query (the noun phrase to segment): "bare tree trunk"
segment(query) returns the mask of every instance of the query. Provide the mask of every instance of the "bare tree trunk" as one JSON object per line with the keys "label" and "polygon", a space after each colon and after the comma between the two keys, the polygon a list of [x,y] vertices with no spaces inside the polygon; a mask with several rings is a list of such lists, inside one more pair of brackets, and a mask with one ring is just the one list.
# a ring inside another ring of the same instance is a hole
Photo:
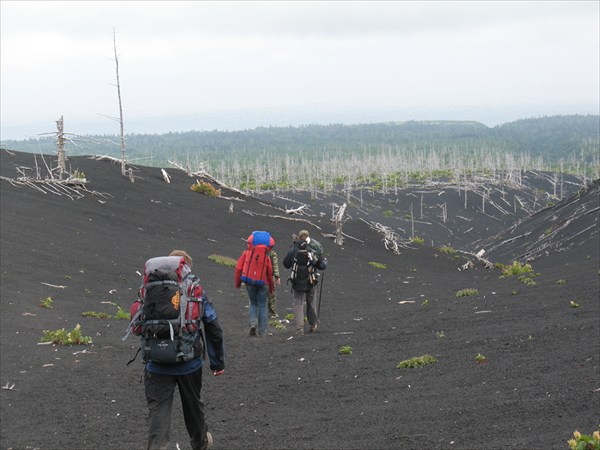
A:
{"label": "bare tree trunk", "polygon": [[411,238],[415,239],[413,238],[415,237],[414,230],[414,218],[413,207],[413,203],[411,203],[410,206],[411,225]]}
{"label": "bare tree trunk", "polygon": [[58,121],[56,121],[57,125],[57,148],[58,146],[57,152],[58,162],[57,160],[59,171],[59,179],[62,179],[63,174],[66,169],[65,165],[64,134],[64,123],[62,115]]}
{"label": "bare tree trunk", "polygon": [[336,236],[335,243],[339,245],[343,245],[344,241],[343,230],[342,231],[343,225],[343,221],[342,219],[347,205],[345,202],[340,208],[337,213],[335,218],[336,230]]}
{"label": "bare tree trunk", "polygon": [[122,175],[126,175],[126,154],[125,150],[124,127],[123,114],[121,94],[119,74],[119,64],[117,52],[116,41],[116,34],[113,28],[113,39],[114,53],[116,68],[116,83],[118,96],[119,108],[120,139],[120,143],[122,156],[121,163],[121,169]]}

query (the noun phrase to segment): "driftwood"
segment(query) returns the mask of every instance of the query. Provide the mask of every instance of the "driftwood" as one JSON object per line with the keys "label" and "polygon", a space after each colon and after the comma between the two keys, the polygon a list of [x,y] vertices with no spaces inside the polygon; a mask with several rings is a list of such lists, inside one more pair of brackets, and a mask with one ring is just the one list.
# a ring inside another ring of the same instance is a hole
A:
{"label": "driftwood", "polygon": [[[343,236],[356,241],[364,244],[366,242],[364,241],[352,236],[345,233],[343,233]],[[334,234],[328,233],[330,234],[325,233],[321,233],[322,236],[325,237],[330,238],[335,240],[337,238],[336,234]]]}
{"label": "driftwood", "polygon": [[168,163],[183,171],[189,176],[194,176],[204,178],[220,187],[237,193],[245,197],[248,197],[248,195],[240,190],[229,186],[215,178],[203,169],[202,170],[191,173],[186,169],[179,164],[175,162],[169,160]]}
{"label": "driftwood", "polygon": [[400,248],[413,248],[408,240],[404,240],[393,230],[391,228],[376,222],[369,222],[361,218],[360,220],[366,223],[371,228],[383,235],[383,239],[384,245],[386,249],[392,251],[396,254],[400,254]]}
{"label": "driftwood", "polygon": [[41,284],[51,287],[57,288],[64,289],[67,287],[65,286],[59,285],[55,285],[44,282],[41,283]]}
{"label": "driftwood", "polygon": [[322,229],[309,220],[305,219],[289,217],[282,216],[278,215],[274,215],[258,213],[251,211],[247,210],[243,210],[243,212],[251,216],[258,216],[267,217],[286,220],[304,222],[310,224],[316,228],[320,230]]}
{"label": "driftwood", "polygon": [[287,209],[285,210],[286,214],[299,214],[303,213],[303,210],[308,207],[306,206],[308,205],[304,204],[300,206],[300,207],[292,209]]}

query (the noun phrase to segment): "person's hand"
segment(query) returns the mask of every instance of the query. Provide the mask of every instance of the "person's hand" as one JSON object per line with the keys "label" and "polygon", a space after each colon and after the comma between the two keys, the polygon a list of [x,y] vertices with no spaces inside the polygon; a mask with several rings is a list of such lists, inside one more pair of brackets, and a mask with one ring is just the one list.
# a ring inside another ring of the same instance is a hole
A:
{"label": "person's hand", "polygon": [[224,369],[220,369],[222,370],[217,370],[213,371],[213,376],[218,376],[224,374]]}
{"label": "person's hand", "polygon": [[278,286],[281,285],[281,281],[279,277],[278,277],[274,280],[276,280],[276,283]]}

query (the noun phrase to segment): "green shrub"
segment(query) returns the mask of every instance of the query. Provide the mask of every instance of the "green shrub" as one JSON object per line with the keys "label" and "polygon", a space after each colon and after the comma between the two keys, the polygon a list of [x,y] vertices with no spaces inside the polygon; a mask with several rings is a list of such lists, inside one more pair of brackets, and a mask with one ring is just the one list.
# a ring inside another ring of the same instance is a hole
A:
{"label": "green shrub", "polygon": [[287,315],[286,313],[285,319],[289,321],[290,321],[294,320],[295,316],[293,313],[288,313]]}
{"label": "green shrub", "polygon": [[440,247],[439,250],[447,254],[455,254],[456,252],[457,251],[453,248],[448,246],[442,246],[444,247]]}
{"label": "green shrub", "polygon": [[393,213],[394,214],[392,210],[387,210],[383,212],[383,217],[388,218],[389,218],[393,217]]}
{"label": "green shrub", "polygon": [[422,355],[424,356],[415,357],[402,361],[397,364],[396,368],[416,368],[435,363],[437,362],[437,359],[429,355]]}
{"label": "green shrub", "polygon": [[283,331],[286,330],[286,327],[284,323],[283,323],[279,320],[271,320],[273,321],[269,321],[269,325],[273,327],[277,330],[279,331]]}
{"label": "green shrub", "polygon": [[68,346],[75,345],[87,345],[93,342],[90,336],[82,336],[79,323],[75,327],[71,332],[67,332],[64,328],[52,331],[48,330],[43,330],[42,342],[51,342],[57,345],[64,345]]}
{"label": "green shrub", "polygon": [[517,261],[513,261],[512,265],[504,266],[502,268],[502,274],[500,278],[503,278],[508,276],[517,275],[527,274],[532,272],[534,270],[530,264],[526,264],[522,265]]}
{"label": "green shrub", "polygon": [[436,337],[437,338],[445,338],[446,336],[444,331],[438,331],[435,333]]}
{"label": "green shrub", "polygon": [[578,303],[574,301],[570,301],[570,306],[573,308],[578,308],[579,306],[579,304]]}
{"label": "green shrub", "polygon": [[[101,302],[104,303],[109,304],[117,308],[117,313],[113,316],[108,315],[108,314],[92,312],[87,313],[87,317],[110,318],[126,320],[130,320],[130,314],[115,302],[106,301],[108,302]],[[86,316],[86,313],[81,314]]]}
{"label": "green shrub", "polygon": [[223,265],[229,267],[235,267],[237,263],[235,259],[230,257],[213,254],[208,256],[208,259],[218,264]]}
{"label": "green shrub", "polygon": [[130,313],[125,310],[119,306],[116,308],[118,308],[117,312],[114,317],[115,319],[124,320],[130,320]]}
{"label": "green shrub", "polygon": [[102,312],[88,311],[82,313],[82,316],[85,317],[97,318],[104,319],[109,319],[113,317],[110,314]]}
{"label": "green shrub", "polygon": [[578,430],[573,433],[574,439],[568,440],[568,445],[571,450],[600,450],[600,431],[594,431],[592,436],[581,434]]}
{"label": "green shrub", "polygon": [[211,183],[201,181],[197,181],[196,183],[190,186],[190,189],[195,192],[201,193],[210,197],[217,197],[221,195],[221,191],[210,184]]}
{"label": "green shrub", "polygon": [[558,279],[560,280],[557,280],[556,284],[560,285],[564,285],[568,282],[567,281],[563,279]]}
{"label": "green shrub", "polygon": [[52,303],[53,303],[53,299],[51,297],[47,297],[40,301],[39,306],[47,309],[51,309],[53,308]]}
{"label": "green shrub", "polygon": [[353,350],[351,346],[346,345],[339,348],[339,354],[351,355]]}
{"label": "green shrub", "polygon": [[86,179],[86,176],[84,172],[80,171],[78,170],[79,169],[75,170],[71,177],[71,178],[75,179],[84,180]]}
{"label": "green shrub", "polygon": [[477,295],[479,294],[478,290],[473,288],[466,288],[468,289],[463,289],[456,292],[455,296],[458,298],[463,297]]}
{"label": "green shrub", "polygon": [[477,354],[475,358],[475,360],[478,364],[482,364],[487,362],[487,357],[481,354]]}
{"label": "green shrub", "polygon": [[411,239],[411,241],[412,243],[421,245],[424,244],[424,239],[417,236],[416,236]]}
{"label": "green shrub", "polygon": [[386,264],[378,263],[379,262],[374,262],[370,261],[372,262],[368,262],[369,265],[375,268],[381,269],[385,269],[387,268]]}

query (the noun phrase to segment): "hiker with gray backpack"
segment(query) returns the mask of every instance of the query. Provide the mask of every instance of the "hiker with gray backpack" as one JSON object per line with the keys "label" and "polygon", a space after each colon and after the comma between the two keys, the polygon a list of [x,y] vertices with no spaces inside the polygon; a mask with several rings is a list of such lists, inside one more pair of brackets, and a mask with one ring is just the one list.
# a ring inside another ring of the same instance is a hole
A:
{"label": "hiker with gray backpack", "polygon": [[206,450],[212,446],[213,440],[206,423],[203,403],[200,398],[202,383],[202,369],[207,352],[213,376],[224,374],[224,357],[223,334],[217,318],[217,313],[202,288],[197,277],[191,273],[192,259],[185,251],[175,250],[168,256],[152,258],[145,263],[142,284],[139,291],[139,298],[131,307],[131,321],[124,339],[131,333],[140,336],[143,361],[146,365],[144,372],[145,393],[149,410],[149,429],[147,450],[168,449],[172,406],[175,388],[179,389],[185,425],[190,438],[192,450]]}
{"label": "hiker with gray backpack", "polygon": [[318,270],[325,270],[328,262],[323,257],[323,246],[317,241],[309,237],[308,231],[302,229],[297,236],[293,235],[293,244],[283,261],[284,268],[291,269],[289,280],[293,296],[293,310],[297,335],[304,335],[304,305],[306,305],[306,315],[311,333],[316,332],[319,321],[315,303],[315,289],[319,281],[319,275]]}

